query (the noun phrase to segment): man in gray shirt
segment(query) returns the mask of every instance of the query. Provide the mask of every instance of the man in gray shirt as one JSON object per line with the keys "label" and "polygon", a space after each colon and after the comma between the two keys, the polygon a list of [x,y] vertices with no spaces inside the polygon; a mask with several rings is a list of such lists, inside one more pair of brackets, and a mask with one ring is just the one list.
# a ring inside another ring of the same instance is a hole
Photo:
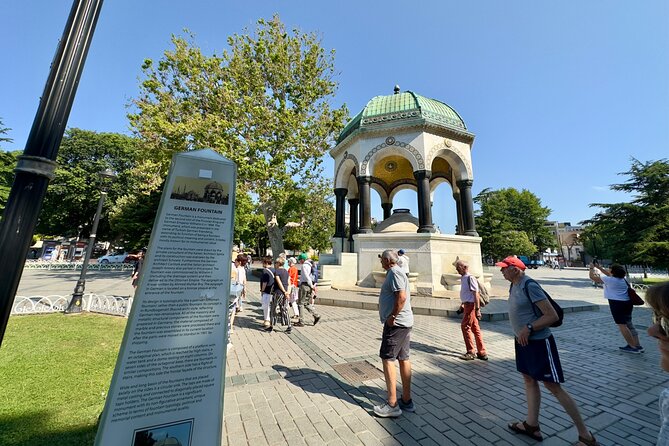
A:
{"label": "man in gray shirt", "polygon": [[[379,297],[379,311],[380,321],[384,324],[380,354],[382,361],[388,396],[387,402],[374,408],[375,414],[380,417],[398,417],[403,411],[414,412],[415,408],[411,398],[411,366],[409,358],[410,350],[410,334],[413,323],[413,315],[410,302],[410,290],[407,276],[403,272],[397,264],[398,257],[396,251],[386,250],[380,257],[381,265],[387,272]],[[402,383],[402,397],[397,400],[395,360],[399,361],[400,374]]]}
{"label": "man in gray shirt", "polygon": [[560,318],[539,284],[525,275],[526,265],[516,256],[510,256],[495,264],[500,267],[504,278],[511,283],[509,295],[509,318],[515,337],[516,368],[523,375],[527,404],[527,417],[525,421],[515,421],[508,424],[508,428],[514,432],[540,441],[544,440],[539,427],[539,414],[541,402],[541,392],[538,382],[543,382],[545,388],[553,394],[575,424],[579,437],[578,445],[593,446],[599,445],[593,434],[586,427],[574,400],[560,385],[564,379],[556,344],[549,327]]}

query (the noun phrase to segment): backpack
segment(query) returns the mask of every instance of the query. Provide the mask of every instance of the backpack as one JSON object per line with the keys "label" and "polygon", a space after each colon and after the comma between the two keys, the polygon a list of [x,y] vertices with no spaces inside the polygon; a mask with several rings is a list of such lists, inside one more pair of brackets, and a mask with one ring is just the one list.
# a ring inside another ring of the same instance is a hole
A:
{"label": "backpack", "polygon": [[558,327],[562,325],[564,317],[564,311],[540,285],[533,279],[528,278],[523,289],[524,294],[525,294],[532,305],[533,312],[534,312],[536,316],[536,303],[532,302],[528,292],[527,288],[530,282],[536,283],[544,294],[549,302],[552,306],[556,312],[558,316],[558,320],[551,324],[550,327]]}
{"label": "backpack", "polygon": [[312,269],[311,270],[311,278],[314,285],[317,283],[319,277],[319,273],[318,268],[316,262],[311,262]]}
{"label": "backpack", "polygon": [[470,280],[473,278],[477,281],[479,293],[480,301],[480,307],[483,307],[487,305],[490,301],[490,295],[488,290],[483,281],[480,280],[470,275]]}

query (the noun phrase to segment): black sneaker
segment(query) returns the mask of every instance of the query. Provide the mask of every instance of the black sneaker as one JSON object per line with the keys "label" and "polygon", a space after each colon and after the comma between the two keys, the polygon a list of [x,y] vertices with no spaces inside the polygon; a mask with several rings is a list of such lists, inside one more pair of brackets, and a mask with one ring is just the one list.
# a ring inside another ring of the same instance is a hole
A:
{"label": "black sneaker", "polygon": [[315,316],[314,318],[314,322],[313,324],[314,326],[320,321],[321,317],[322,316]]}
{"label": "black sneaker", "polygon": [[292,325],[295,327],[304,327],[304,324],[301,322],[297,322]]}
{"label": "black sneaker", "polygon": [[402,411],[411,412],[411,413],[415,412],[415,407],[413,402],[411,398],[406,404],[401,397],[398,401],[399,406]]}
{"label": "black sneaker", "polygon": [[285,331],[286,334],[290,334],[292,332],[292,328],[289,326]]}
{"label": "black sneaker", "polygon": [[478,354],[476,355],[479,360],[482,360],[487,361],[488,359],[488,355],[486,354],[480,354],[476,353]]}

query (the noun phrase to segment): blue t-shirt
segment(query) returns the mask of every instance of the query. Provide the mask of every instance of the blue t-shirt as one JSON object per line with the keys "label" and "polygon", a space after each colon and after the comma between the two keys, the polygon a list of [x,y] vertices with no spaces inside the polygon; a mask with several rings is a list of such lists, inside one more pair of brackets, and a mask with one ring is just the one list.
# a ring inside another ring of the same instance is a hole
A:
{"label": "blue t-shirt", "polygon": [[[508,303],[509,305],[509,318],[513,331],[516,336],[528,323],[532,323],[542,316],[541,310],[536,305],[532,305],[531,301],[535,303],[547,298],[539,284],[533,281],[526,285],[530,300],[523,290],[529,277],[524,275],[520,282],[511,286]],[[534,340],[538,340],[548,338],[551,334],[551,330],[547,327],[532,332],[529,339]]]}
{"label": "blue t-shirt", "polygon": [[396,300],[395,291],[405,290],[406,300],[403,307],[395,319],[395,325],[403,327],[412,327],[414,321],[410,301],[410,289],[408,279],[406,275],[399,266],[394,265],[386,272],[386,278],[381,288],[379,299],[379,314],[381,322],[384,323],[391,314],[394,308]]}

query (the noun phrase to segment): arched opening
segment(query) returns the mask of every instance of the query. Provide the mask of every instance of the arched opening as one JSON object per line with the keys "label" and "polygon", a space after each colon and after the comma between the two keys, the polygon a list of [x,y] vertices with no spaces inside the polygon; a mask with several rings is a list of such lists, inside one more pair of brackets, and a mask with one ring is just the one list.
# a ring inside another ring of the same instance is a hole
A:
{"label": "arched opening", "polygon": [[453,197],[453,190],[448,182],[444,181],[431,186],[432,215],[433,221],[441,234],[456,234],[456,227],[458,223],[456,202]]}

